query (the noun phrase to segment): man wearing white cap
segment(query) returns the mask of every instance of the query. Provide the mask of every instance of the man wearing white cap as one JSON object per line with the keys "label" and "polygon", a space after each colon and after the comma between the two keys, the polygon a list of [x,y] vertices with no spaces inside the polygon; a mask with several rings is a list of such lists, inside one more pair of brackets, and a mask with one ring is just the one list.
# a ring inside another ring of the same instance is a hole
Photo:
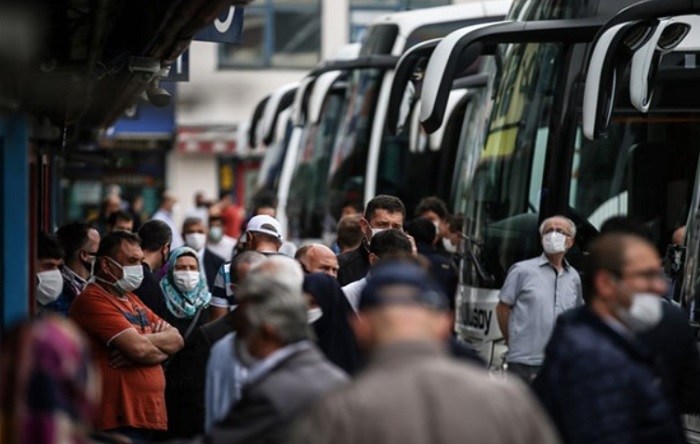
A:
{"label": "man wearing white cap", "polygon": [[273,217],[266,215],[260,215],[252,217],[248,223],[246,232],[247,242],[247,250],[252,251],[256,251],[266,255],[277,254],[282,244],[282,229],[280,223]]}

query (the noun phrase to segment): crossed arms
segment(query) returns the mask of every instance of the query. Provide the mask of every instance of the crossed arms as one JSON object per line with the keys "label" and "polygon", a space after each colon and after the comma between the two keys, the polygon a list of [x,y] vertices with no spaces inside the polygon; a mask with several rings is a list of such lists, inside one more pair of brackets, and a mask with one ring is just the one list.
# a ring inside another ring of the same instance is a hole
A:
{"label": "crossed arms", "polygon": [[184,341],[178,330],[164,321],[160,320],[151,325],[153,333],[140,335],[135,328],[126,329],[112,340],[110,344],[113,348],[110,358],[110,366],[117,368],[136,365],[156,365],[163,362],[184,347]]}

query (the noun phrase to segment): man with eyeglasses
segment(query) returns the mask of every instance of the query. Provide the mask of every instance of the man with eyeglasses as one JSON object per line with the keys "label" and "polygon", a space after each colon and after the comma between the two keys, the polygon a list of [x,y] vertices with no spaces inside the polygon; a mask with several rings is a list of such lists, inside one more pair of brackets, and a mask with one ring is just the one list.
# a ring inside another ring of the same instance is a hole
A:
{"label": "man with eyeglasses", "polygon": [[563,216],[554,216],[544,220],[539,228],[543,250],[540,256],[514,264],[509,270],[499,296],[499,302],[496,308],[497,320],[505,341],[508,346],[507,365],[508,372],[519,377],[527,383],[532,383],[543,363],[545,346],[551,335],[556,318],[562,313],[583,304],[580,274],[565,260],[565,255],[573,245],[577,227],[571,220]]}
{"label": "man with eyeglasses", "polygon": [[[630,234],[610,233],[602,235],[591,243],[584,261],[584,284],[586,305],[560,316],[551,339],[546,348],[544,364],[532,387],[558,428],[564,442],[571,444],[590,444],[616,442],[635,443],[685,443],[680,420],[680,408],[674,396],[666,355],[649,335],[661,324],[665,311],[661,296],[666,289],[666,281],[658,253],[653,245],[643,238]],[[692,344],[692,334],[682,334],[680,329],[678,337],[665,337],[666,347],[675,347],[674,342]]]}

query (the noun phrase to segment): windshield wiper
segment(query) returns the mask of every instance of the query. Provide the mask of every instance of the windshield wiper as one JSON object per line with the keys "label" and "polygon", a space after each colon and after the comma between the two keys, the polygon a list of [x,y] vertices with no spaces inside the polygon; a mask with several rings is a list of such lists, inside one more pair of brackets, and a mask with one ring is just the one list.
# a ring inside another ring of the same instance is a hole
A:
{"label": "windshield wiper", "polygon": [[473,264],[477,274],[484,285],[488,286],[492,286],[495,284],[495,280],[494,276],[486,271],[480,260],[474,252],[472,245],[478,245],[478,241],[463,233],[460,233],[462,238],[465,242],[465,248],[464,255],[460,254],[462,258],[468,260]]}

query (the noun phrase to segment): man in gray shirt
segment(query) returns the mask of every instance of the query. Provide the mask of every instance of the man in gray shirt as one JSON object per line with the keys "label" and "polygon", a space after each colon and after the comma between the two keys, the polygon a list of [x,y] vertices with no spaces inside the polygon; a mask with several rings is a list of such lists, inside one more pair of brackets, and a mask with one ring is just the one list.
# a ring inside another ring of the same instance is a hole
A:
{"label": "man in gray shirt", "polygon": [[581,282],[578,272],[563,258],[573,245],[577,227],[571,220],[562,216],[553,216],[543,221],[539,228],[544,252],[541,256],[516,263],[510,268],[499,296],[499,302],[496,309],[499,326],[509,349],[507,358],[508,370],[528,383],[534,379],[542,364],[544,356],[544,349],[552,332],[557,316],[563,312],[583,304]]}

